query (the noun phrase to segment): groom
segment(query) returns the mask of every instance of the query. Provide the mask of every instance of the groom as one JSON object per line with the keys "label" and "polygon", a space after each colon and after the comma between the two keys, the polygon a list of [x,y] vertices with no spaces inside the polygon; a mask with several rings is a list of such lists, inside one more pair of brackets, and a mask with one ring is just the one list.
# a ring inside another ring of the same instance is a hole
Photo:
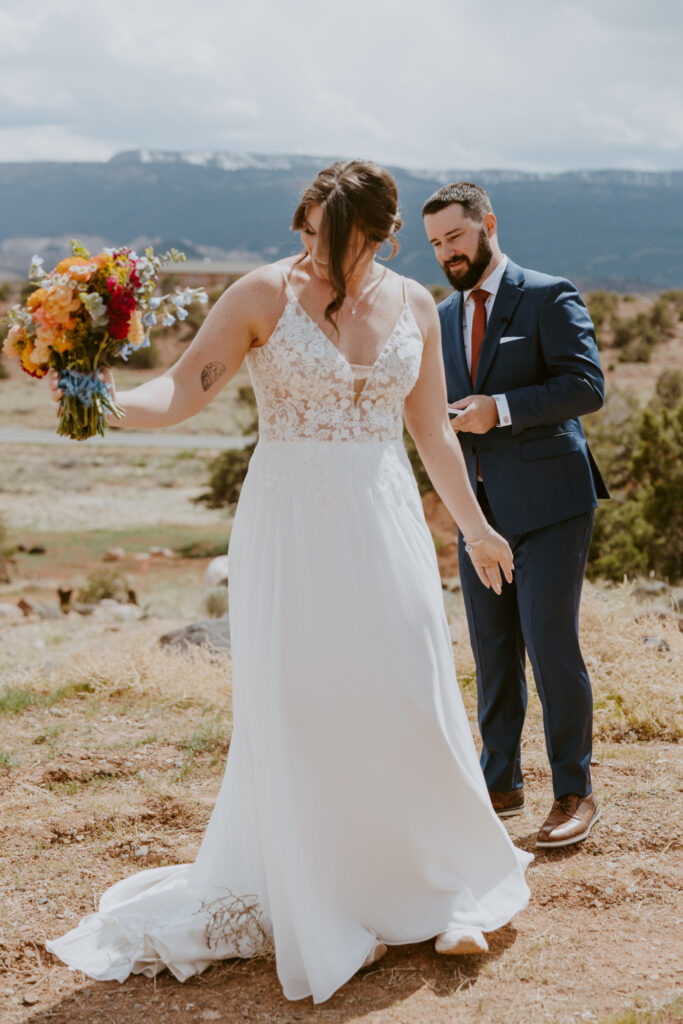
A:
{"label": "groom", "polygon": [[449,404],[460,413],[451,421],[462,445],[471,481],[488,521],[511,543],[516,575],[499,596],[481,584],[459,538],[460,572],[477,674],[479,724],[483,743],[481,762],[494,808],[501,818],[517,814],[525,807],[520,742],[526,708],[525,651],[529,655],[541,704],[555,799],[536,840],[539,847],[560,847],[584,840],[601,813],[591,787],[592,693],[578,638],[579,601],[597,499],[609,496],[585,439],[579,417],[603,406],[604,384],[592,322],[576,289],[568,281],[518,267],[499,250],[496,220],[487,193],[472,183],[445,185],[428,199],[422,211],[428,238],[454,292],[439,305]]}

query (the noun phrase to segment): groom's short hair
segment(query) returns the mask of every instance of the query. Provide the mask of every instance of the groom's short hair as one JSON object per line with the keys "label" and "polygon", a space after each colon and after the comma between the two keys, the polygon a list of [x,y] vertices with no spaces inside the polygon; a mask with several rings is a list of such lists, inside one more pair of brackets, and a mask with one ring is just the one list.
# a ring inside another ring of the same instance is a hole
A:
{"label": "groom's short hair", "polygon": [[467,182],[458,182],[445,185],[436,191],[424,204],[422,210],[422,216],[435,213],[454,203],[459,203],[470,218],[482,221],[486,215],[493,212],[490,200],[486,192],[478,185]]}

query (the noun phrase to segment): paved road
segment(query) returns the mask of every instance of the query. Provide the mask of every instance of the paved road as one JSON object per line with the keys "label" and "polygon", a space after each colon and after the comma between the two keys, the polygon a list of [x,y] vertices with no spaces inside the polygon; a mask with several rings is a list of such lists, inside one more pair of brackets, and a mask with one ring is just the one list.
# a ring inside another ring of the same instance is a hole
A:
{"label": "paved road", "polygon": [[[141,432],[123,431],[110,431],[103,437],[95,437],[79,443],[92,447],[102,446],[123,447],[135,447],[192,450],[198,449],[231,450],[245,447],[252,439],[239,436],[234,436],[167,433],[155,430]],[[0,446],[6,444],[25,444],[67,446],[77,443],[68,438],[62,437],[51,431],[44,430],[7,428],[0,430]]]}

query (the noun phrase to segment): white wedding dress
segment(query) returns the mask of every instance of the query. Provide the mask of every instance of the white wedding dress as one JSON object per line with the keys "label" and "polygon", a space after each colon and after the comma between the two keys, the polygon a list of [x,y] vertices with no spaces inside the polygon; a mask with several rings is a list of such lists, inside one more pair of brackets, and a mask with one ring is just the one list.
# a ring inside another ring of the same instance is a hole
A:
{"label": "white wedding dress", "polygon": [[379,940],[393,945],[423,941],[459,924],[492,932],[526,905],[529,895],[523,872],[532,856],[515,849],[491,807],[458,688],[435,551],[402,439],[402,404],[419,376],[422,337],[408,302],[360,391],[351,366],[300,305],[287,282],[287,305],[269,341],[246,356],[260,411],[260,436],[238,504],[229,550],[230,606],[233,653],[234,731],[224,780],[195,864],[145,870],[117,883],[102,896],[99,910],[46,948],[92,978],[124,980],[132,971],[152,975],[167,966],[180,981],[225,957],[250,955],[272,940],[280,982],[287,998],[325,1000],[357,971]]}

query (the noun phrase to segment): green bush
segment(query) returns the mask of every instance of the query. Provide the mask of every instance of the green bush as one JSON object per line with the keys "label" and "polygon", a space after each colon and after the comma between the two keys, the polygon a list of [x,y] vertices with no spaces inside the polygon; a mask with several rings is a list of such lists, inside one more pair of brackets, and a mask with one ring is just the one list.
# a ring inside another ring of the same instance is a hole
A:
{"label": "green bush", "polygon": [[129,583],[119,570],[109,569],[97,569],[88,575],[86,582],[78,591],[76,595],[76,600],[86,604],[94,604],[104,599],[111,599],[126,602],[128,598]]}
{"label": "green bush", "polygon": [[212,618],[219,618],[227,614],[228,610],[228,591],[227,586],[224,585],[213,588],[206,593],[204,602],[207,615]]}
{"label": "green bush", "polygon": [[15,547],[9,543],[8,536],[8,529],[5,518],[0,513],[0,582],[5,583],[10,582],[11,574],[12,557],[15,551]]}
{"label": "green bush", "polygon": [[654,399],[641,410],[631,399],[614,392],[601,414],[586,418],[586,428],[592,450],[607,479],[613,495],[612,501],[601,504],[597,512],[588,568],[589,575],[606,577],[613,580],[651,572],[674,583],[683,578],[683,373],[669,369],[659,376]]}
{"label": "green bush", "polygon": [[[234,505],[238,500],[251,457],[256,446],[256,440],[243,449],[228,450],[222,453],[209,464],[209,490],[195,498],[195,502],[203,503],[212,508],[217,508]],[[237,395],[237,415],[243,426],[242,433],[246,436],[255,434],[257,427],[256,399],[250,386],[239,387]]]}
{"label": "green bush", "polygon": [[408,431],[404,430],[403,438],[406,449],[418,486],[421,496],[434,490],[433,484],[430,479],[419,455],[414,441]]}
{"label": "green bush", "polygon": [[618,297],[616,293],[603,291],[592,291],[586,298],[586,304],[590,315],[594,325],[599,346],[602,347],[603,340],[602,335],[603,329],[606,321],[611,322],[614,317],[616,317],[618,302]]}
{"label": "green bush", "polygon": [[[9,378],[9,372],[1,354],[0,357],[0,380]],[[0,337],[0,341],[2,340]]]}

